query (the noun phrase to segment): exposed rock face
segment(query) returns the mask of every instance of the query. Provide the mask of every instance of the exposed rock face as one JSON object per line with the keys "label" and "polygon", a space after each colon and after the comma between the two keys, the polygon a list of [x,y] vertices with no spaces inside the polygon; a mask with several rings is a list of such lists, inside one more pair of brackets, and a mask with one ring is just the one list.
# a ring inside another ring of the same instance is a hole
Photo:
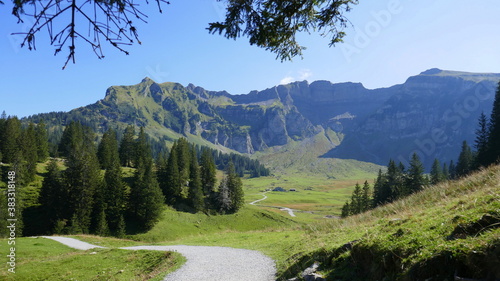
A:
{"label": "exposed rock face", "polygon": [[85,117],[87,121],[104,130],[110,123],[131,124],[148,127],[152,131],[170,130],[180,135],[202,138],[210,142],[244,153],[252,153],[272,147],[279,147],[293,141],[305,141],[320,133],[331,131],[341,136],[340,144],[324,156],[353,159],[384,164],[391,158],[404,163],[413,152],[418,152],[428,167],[435,157],[445,162],[456,158],[462,141],[467,140],[472,146],[478,117],[481,112],[490,113],[495,90],[500,74],[488,74],[455,72],[432,69],[410,78],[403,84],[386,88],[370,90],[359,83],[347,83],[333,84],[327,81],[317,81],[310,84],[306,81],[277,86],[261,91],[253,91],[246,95],[231,95],[224,91],[219,92],[209,91],[191,84],[186,87],[176,83],[156,83],[148,78],[134,86],[115,86],[109,88],[104,99],[92,105],[76,109],[67,114]]}
{"label": "exposed rock face", "polygon": [[458,156],[460,143],[464,140],[473,146],[479,116],[482,111],[490,115],[496,84],[500,78],[500,75],[476,75],[442,71],[434,69],[408,79],[405,84],[392,87],[388,89],[392,91],[391,97],[365,118],[361,118],[347,129],[346,136],[342,144],[331,152],[330,156],[343,158],[350,157],[360,160],[383,164],[388,162],[389,157],[406,164],[413,152],[417,152],[422,160],[429,168],[435,158],[445,161],[455,160]]}

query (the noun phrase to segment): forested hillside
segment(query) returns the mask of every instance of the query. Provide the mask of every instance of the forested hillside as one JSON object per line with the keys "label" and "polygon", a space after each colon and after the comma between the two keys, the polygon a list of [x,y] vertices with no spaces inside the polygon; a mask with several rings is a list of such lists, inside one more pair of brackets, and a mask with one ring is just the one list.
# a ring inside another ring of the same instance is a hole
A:
{"label": "forested hillside", "polygon": [[[8,202],[12,192],[15,199],[16,232],[20,235],[91,233],[121,237],[128,233],[134,233],[150,229],[157,222],[165,205],[183,212],[204,212],[208,214],[229,214],[237,212],[242,205],[244,196],[240,176],[257,176],[270,174],[268,170],[257,161],[237,154],[225,154],[213,149],[192,144],[183,138],[178,139],[169,150],[165,145],[153,153],[150,139],[142,127],[136,132],[135,126],[127,126],[119,139],[116,131],[109,129],[99,139],[93,129],[78,122],[71,122],[65,127],[58,143],[49,149],[50,136],[42,119],[38,124],[30,123],[26,127],[15,117],[4,116],[0,120],[0,148],[2,164],[2,176],[0,198],[3,219],[1,223],[6,224]],[[225,176],[219,181],[216,176],[218,168],[225,171]],[[6,236],[5,226],[1,233]],[[13,191],[6,192],[12,185]]]}

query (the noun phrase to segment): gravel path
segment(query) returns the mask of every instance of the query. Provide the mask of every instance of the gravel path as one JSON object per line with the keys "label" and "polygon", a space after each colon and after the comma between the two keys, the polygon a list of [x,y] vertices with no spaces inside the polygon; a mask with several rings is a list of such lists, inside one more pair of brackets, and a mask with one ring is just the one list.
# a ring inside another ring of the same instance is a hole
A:
{"label": "gravel path", "polygon": [[[267,207],[277,208],[281,211],[286,211],[292,217],[296,217],[295,213],[294,215],[294,210],[289,208],[276,206],[269,206]],[[262,192],[263,198],[261,199],[259,199],[248,204],[252,205],[256,205],[256,203],[258,203],[268,198],[267,195],[264,194],[268,192],[264,192],[263,194]]]}
{"label": "gravel path", "polygon": [[252,205],[256,205],[255,204],[268,198],[267,195],[264,194],[268,192],[266,192],[264,193],[260,194],[264,196],[263,197],[262,199],[259,199],[248,204]]}
{"label": "gravel path", "polygon": [[90,244],[73,238],[54,236],[40,236],[43,238],[54,240],[70,247],[73,248],[81,250],[87,250],[95,248],[105,248],[100,246]]}
{"label": "gravel path", "polygon": [[179,253],[186,257],[187,261],[180,269],[166,276],[165,281],[191,281],[195,280],[212,281],[230,281],[234,280],[243,281],[270,281],[275,280],[275,273],[276,271],[273,260],[257,251],[222,247],[194,246],[137,246],[133,247],[120,248],[131,250],[147,250],[174,251]]}
{"label": "gravel path", "polygon": [[[136,246],[132,247],[124,247],[119,249],[132,250],[145,250],[168,251],[178,252],[186,258],[187,262],[178,270],[166,276],[164,281],[192,281],[196,280],[211,281],[270,281],[275,280],[275,276],[276,270],[274,261],[268,257],[257,251],[224,247],[194,246]],[[86,250],[94,248],[105,248],[103,247],[94,245],[72,238],[53,236],[41,236],[41,237],[54,240],[73,248],[82,250]]]}

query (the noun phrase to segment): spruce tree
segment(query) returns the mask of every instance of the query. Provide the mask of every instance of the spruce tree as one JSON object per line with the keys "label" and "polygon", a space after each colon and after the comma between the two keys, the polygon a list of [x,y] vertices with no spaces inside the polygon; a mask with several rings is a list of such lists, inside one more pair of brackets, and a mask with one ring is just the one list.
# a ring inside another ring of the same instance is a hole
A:
{"label": "spruce tree", "polygon": [[350,213],[354,215],[362,212],[363,208],[362,203],[363,205],[362,198],[362,189],[358,182],[356,184],[354,190],[351,196]]}
{"label": "spruce tree", "polygon": [[134,182],[130,190],[129,208],[130,212],[138,227],[143,230],[150,230],[159,219],[165,199],[163,195],[157,180],[156,175],[153,169],[153,161],[150,148],[144,130],[141,128],[136,144],[136,152],[135,159],[136,171],[134,177]]}
{"label": "spruce tree", "polygon": [[386,202],[391,202],[397,198],[405,196],[408,192],[404,183],[405,179],[404,178],[404,167],[401,163],[398,165],[390,158],[386,175],[387,182],[388,188],[386,196]]}
{"label": "spruce tree", "polygon": [[426,179],[424,176],[424,169],[423,165],[420,160],[419,156],[414,152],[410,161],[410,165],[407,172],[407,176],[406,187],[409,193],[407,194],[402,194],[405,196],[419,191],[423,189],[423,188],[427,183]]}
{"label": "spruce tree", "polygon": [[119,151],[119,155],[122,167],[123,166],[128,167],[132,167],[132,164],[135,153],[134,150],[135,144],[134,140],[135,134],[135,129],[133,125],[128,125],[130,126],[127,126],[124,132],[122,139],[120,143]]}
{"label": "spruce tree", "polygon": [[197,155],[196,157],[196,152],[193,148],[191,152],[190,172],[190,176],[188,194],[188,200],[190,203],[190,205],[196,213],[204,209],[204,199],[203,195],[201,179],[200,174],[200,168],[198,164]]}
{"label": "spruce tree", "polygon": [[95,234],[101,236],[109,236],[110,233],[108,225],[106,216],[104,208],[103,210],[102,208],[97,217],[96,228]]}
{"label": "spruce tree", "polygon": [[443,180],[443,178],[444,178],[442,169],[438,159],[435,159],[432,166],[430,173],[430,183],[434,185],[437,184]]}
{"label": "spruce tree", "polygon": [[45,162],[47,159],[49,155],[49,151],[48,134],[46,128],[46,126],[43,119],[41,120],[40,120],[36,127],[36,138],[37,152],[38,162]]}
{"label": "spruce tree", "polygon": [[134,161],[138,166],[138,163],[152,160],[151,155],[152,152],[151,147],[148,140],[148,136],[146,134],[144,130],[144,127],[141,127],[137,138],[134,144]]}
{"label": "spruce tree", "polygon": [[390,201],[391,196],[391,192],[390,188],[388,184],[386,175],[384,173],[383,174],[381,169],[379,169],[378,175],[376,180],[375,181],[374,185],[373,198],[373,205],[375,206],[379,206],[384,204]]}
{"label": "spruce tree", "polygon": [[125,222],[124,215],[120,215],[119,220],[119,222],[117,228],[115,232],[115,236],[118,238],[124,238],[126,234],[126,226]]}
{"label": "spruce tree", "polygon": [[500,83],[499,81],[495,96],[492,110],[489,123],[488,139],[487,150],[488,160],[488,164],[495,164],[499,163],[500,159]]}
{"label": "spruce tree", "polygon": [[448,167],[446,163],[444,163],[443,166],[442,171],[443,177],[443,181],[451,179],[450,178],[450,172]]}
{"label": "spruce tree", "polygon": [[344,218],[348,217],[350,214],[350,205],[348,201],[346,201],[346,202],[343,206],[341,210],[341,217]]}
{"label": "spruce tree", "polygon": [[70,219],[68,216],[68,205],[67,207],[68,191],[64,185],[61,171],[57,164],[56,160],[52,159],[47,166],[47,173],[43,180],[41,190],[40,189],[39,202],[42,207],[43,216],[46,220],[47,230],[46,228],[47,233],[52,233],[56,228],[57,222]]}
{"label": "spruce tree", "polygon": [[168,159],[165,176],[165,180],[161,182],[161,188],[165,197],[167,204],[173,206],[182,201],[181,192],[182,188],[177,159],[177,152],[176,145],[174,144]]}
{"label": "spruce tree", "polygon": [[176,151],[177,149],[177,163],[178,167],[181,186],[181,197],[183,198],[187,197],[187,184],[189,183],[190,175],[189,176],[190,168],[190,159],[191,161],[189,144],[185,138],[181,138],[177,140]]}
{"label": "spruce tree", "polygon": [[478,124],[478,128],[476,131],[475,148],[477,153],[475,161],[475,168],[485,167],[489,164],[488,157],[489,159],[488,150],[488,121],[486,115],[482,112],[479,119]]}
{"label": "spruce tree", "polygon": [[229,194],[231,201],[231,212],[234,213],[238,212],[241,207],[243,206],[244,202],[244,198],[243,185],[241,179],[236,172],[234,166],[232,162],[230,162],[227,171],[227,175],[228,183],[227,183],[229,190]]}
{"label": "spruce tree", "polygon": [[370,186],[368,182],[369,181],[365,181],[362,189],[361,202],[361,212],[364,212],[370,210],[372,207],[371,201]]}
{"label": "spruce tree", "polygon": [[463,141],[460,154],[457,163],[456,168],[456,172],[455,172],[457,177],[462,177],[468,175],[472,170],[474,163],[474,157],[472,152],[466,141]]}
{"label": "spruce tree", "polygon": [[97,154],[101,168],[103,169],[107,169],[112,166],[117,164],[112,162],[118,160],[119,162],[118,144],[115,130],[110,129],[104,133],[100,143],[98,147]]}
{"label": "spruce tree", "polygon": [[92,131],[89,127],[84,127],[79,123],[72,123],[73,125],[66,129],[71,131],[67,135],[67,139],[70,141],[66,147],[67,159],[67,168],[64,172],[64,176],[66,184],[69,190],[69,198],[71,213],[73,213],[72,221],[73,231],[80,229],[83,233],[88,233],[92,222],[92,214],[94,210],[95,197],[97,189],[101,187],[101,179],[99,166],[94,143],[94,135]]}
{"label": "spruce tree", "polygon": [[69,157],[70,152],[77,144],[82,139],[77,139],[82,137],[82,131],[81,124],[74,121],[73,121],[65,127],[65,128],[58,146],[58,154],[63,157]]}
{"label": "spruce tree", "polygon": [[228,180],[227,176],[225,176],[220,183],[218,189],[216,204],[216,208],[219,213],[222,214],[230,213],[233,203],[232,203],[228,184]]}
{"label": "spruce tree", "polygon": [[3,162],[8,163],[13,163],[17,155],[17,153],[21,148],[20,144],[22,135],[21,123],[17,117],[9,117],[5,122],[5,126],[2,138],[2,154]]}
{"label": "spruce tree", "polygon": [[123,216],[126,210],[127,198],[127,189],[123,180],[122,169],[120,165],[120,160],[118,156],[118,147],[116,138],[111,138],[107,148],[112,150],[108,152],[109,156],[107,160],[107,167],[104,175],[103,194],[103,198],[105,206],[105,212],[109,228],[112,233],[120,232],[120,220]]}
{"label": "spruce tree", "polygon": [[201,181],[204,195],[205,199],[205,204],[209,210],[215,208],[216,202],[216,166],[212,154],[209,149],[203,149],[201,156]]}
{"label": "spruce tree", "polygon": [[31,182],[35,179],[37,162],[38,162],[38,158],[35,127],[33,123],[30,123],[26,129],[22,131],[21,142],[21,149],[23,156],[25,168],[25,174],[23,175],[27,183]]}

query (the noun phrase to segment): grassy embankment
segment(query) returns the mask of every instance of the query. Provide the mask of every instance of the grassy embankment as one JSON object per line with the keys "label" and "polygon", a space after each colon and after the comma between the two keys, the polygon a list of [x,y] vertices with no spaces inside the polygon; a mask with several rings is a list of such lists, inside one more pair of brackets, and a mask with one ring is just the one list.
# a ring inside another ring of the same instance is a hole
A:
{"label": "grassy embankment", "polygon": [[[8,266],[4,263],[0,275],[0,280],[128,280],[163,280],[166,273],[173,271],[183,264],[185,259],[177,253],[169,253],[153,251],[132,251],[113,249],[93,249],[85,251],[75,250],[52,240],[41,238],[16,238],[16,262],[15,273],[8,272]],[[1,239],[0,243],[4,249],[7,245],[7,239]],[[120,241],[123,246],[124,241]],[[108,243],[112,242],[111,238]]]}
{"label": "grassy embankment", "polygon": [[225,230],[221,232],[190,236],[170,241],[166,241],[162,244],[212,245],[238,247],[259,250],[276,260],[281,279],[294,276],[315,261],[322,262],[321,273],[332,280],[380,280],[384,278],[391,280],[424,280],[430,278],[437,280],[452,279],[455,274],[462,277],[477,278],[485,278],[492,275],[500,276],[500,228],[500,167],[498,166],[480,172],[460,181],[452,181],[428,188],[421,192],[407,198],[360,215],[341,220],[326,220],[301,226],[292,226],[245,232]]}
{"label": "grassy embankment", "polygon": [[[161,244],[212,245],[252,249],[261,251],[276,260],[280,281],[295,276],[315,261],[321,262],[320,273],[331,280],[423,280],[431,278],[435,280],[453,280],[455,274],[462,277],[481,279],[500,276],[500,165],[480,172],[462,180],[448,182],[428,188],[407,198],[360,215],[341,220],[325,220],[302,224],[282,224],[276,216],[276,225],[273,227],[250,231],[239,229],[224,228],[214,232],[190,233],[172,240],[164,240],[160,233],[169,231],[168,224],[158,225],[156,230],[130,238],[156,241]],[[92,242],[99,238],[87,237],[88,241]],[[201,215],[186,215],[194,218]],[[172,219],[171,214],[164,217]],[[246,210],[252,212],[252,206]]]}

